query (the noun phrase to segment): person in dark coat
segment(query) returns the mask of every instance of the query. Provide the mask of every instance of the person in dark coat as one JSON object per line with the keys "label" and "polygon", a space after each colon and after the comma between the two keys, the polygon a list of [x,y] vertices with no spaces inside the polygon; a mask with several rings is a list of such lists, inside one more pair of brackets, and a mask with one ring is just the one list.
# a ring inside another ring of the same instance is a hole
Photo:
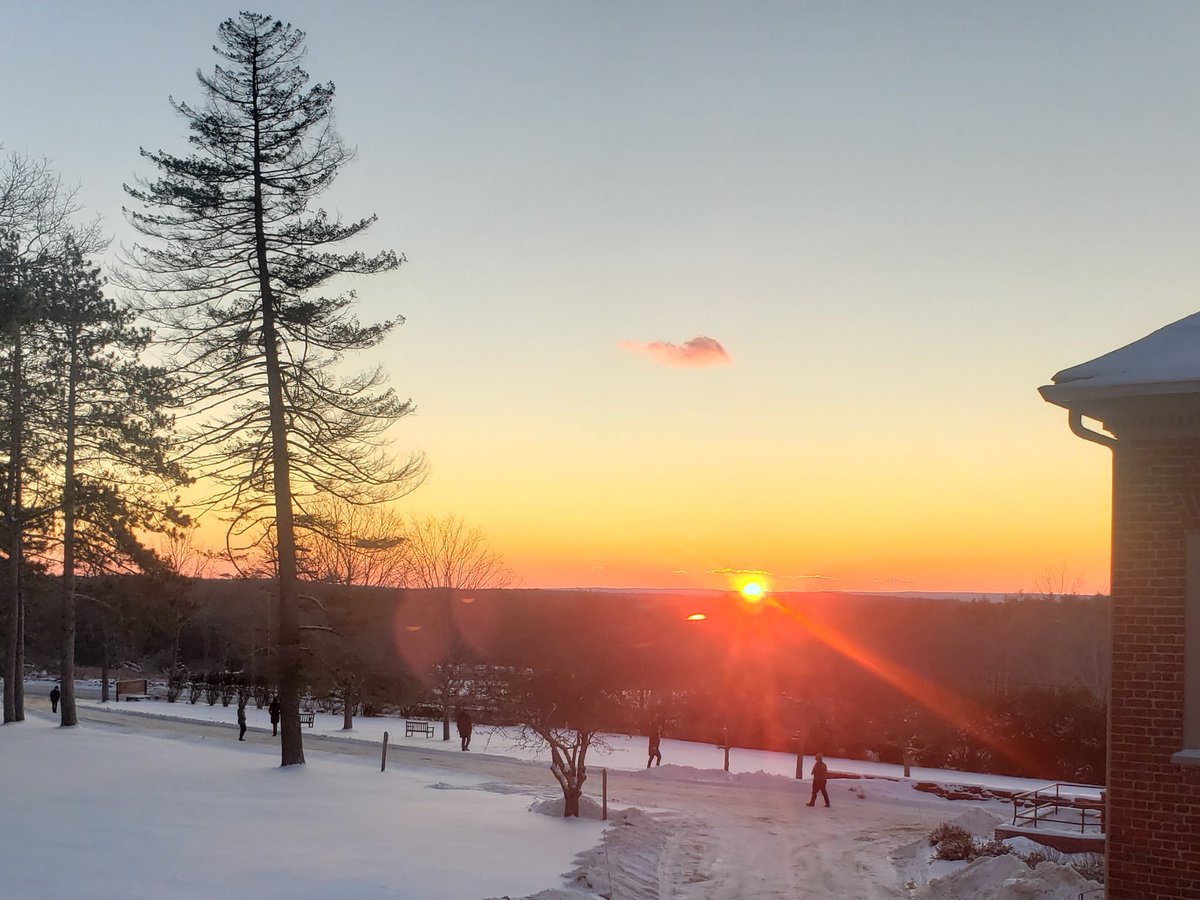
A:
{"label": "person in dark coat", "polygon": [[655,724],[651,729],[648,740],[648,759],[647,768],[651,768],[651,762],[655,765],[660,765],[662,757],[660,748],[661,736],[661,726]]}
{"label": "person in dark coat", "polygon": [[824,797],[824,804],[827,809],[831,805],[826,787],[828,770],[821,753],[817,753],[811,773],[812,781],[812,792],[810,800],[806,805],[810,807],[814,807],[818,792]]}
{"label": "person in dark coat", "polygon": [[58,704],[61,696],[61,692],[59,686],[55,685],[50,692],[49,696],[52,706],[52,712],[56,713],[58,709]]}
{"label": "person in dark coat", "polygon": [[277,737],[278,731],[277,731],[280,718],[280,704],[277,694],[272,699],[268,707],[270,719],[272,726],[272,735]]}
{"label": "person in dark coat", "polygon": [[461,741],[461,751],[468,751],[470,742],[473,724],[470,716],[466,709],[460,708],[455,720],[457,728]]}
{"label": "person in dark coat", "polygon": [[239,741],[244,741],[244,736],[247,729],[246,707],[244,698],[239,698],[237,712],[237,719],[239,727]]}

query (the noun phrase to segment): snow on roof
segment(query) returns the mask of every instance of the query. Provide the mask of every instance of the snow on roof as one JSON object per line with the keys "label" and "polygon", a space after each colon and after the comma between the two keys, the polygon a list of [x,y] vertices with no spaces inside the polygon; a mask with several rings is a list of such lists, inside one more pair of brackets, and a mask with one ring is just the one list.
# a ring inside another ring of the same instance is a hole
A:
{"label": "snow on roof", "polygon": [[1195,313],[1166,326],[1134,342],[1089,361],[1063,370],[1054,375],[1052,384],[1041,389],[1044,398],[1055,403],[1092,398],[1161,394],[1200,393],[1200,313]]}

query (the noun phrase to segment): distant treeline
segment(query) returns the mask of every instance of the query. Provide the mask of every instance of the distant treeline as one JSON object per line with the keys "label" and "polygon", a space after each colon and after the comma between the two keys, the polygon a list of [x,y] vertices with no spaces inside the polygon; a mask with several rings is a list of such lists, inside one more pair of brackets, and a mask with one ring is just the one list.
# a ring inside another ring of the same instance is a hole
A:
{"label": "distant treeline", "polygon": [[[361,702],[375,708],[433,700],[450,645],[460,671],[454,702],[487,713],[486,672],[556,666],[606,695],[604,729],[640,733],[658,722],[669,737],[762,748],[869,757],[899,763],[907,752],[914,763],[1092,783],[1104,780],[1105,691],[1108,678],[1108,600],[1103,597],[968,602],[824,593],[781,594],[754,605],[735,596],[528,590],[453,591],[368,589],[308,583],[303,600],[308,683],[313,694],[354,692]],[[82,580],[77,661],[85,667],[134,663],[152,676],[175,670],[243,672],[248,679],[273,678],[274,615],[270,582],[107,576]],[[26,623],[30,661],[53,670],[57,644],[57,594],[33,584]]]}

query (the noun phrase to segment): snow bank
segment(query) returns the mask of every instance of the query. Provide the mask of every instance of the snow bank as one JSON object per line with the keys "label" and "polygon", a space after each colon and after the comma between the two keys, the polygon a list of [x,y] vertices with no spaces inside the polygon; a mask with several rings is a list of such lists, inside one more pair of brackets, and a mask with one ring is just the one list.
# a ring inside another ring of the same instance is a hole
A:
{"label": "snow bank", "polygon": [[945,877],[932,880],[917,896],[927,900],[978,900],[985,897],[991,900],[1077,900],[1081,893],[1101,886],[1083,877],[1070,867],[1051,862],[1042,862],[1033,870],[1013,855],[979,858],[961,869]]}
{"label": "snow bank", "polygon": [[[530,811],[543,815],[562,818],[564,809],[564,798],[559,796],[554,798],[549,798],[536,801],[529,806]],[[579,818],[599,821],[602,820],[603,813],[601,805],[589,797],[581,796],[579,807]]]}
{"label": "snow bank", "polygon": [[957,826],[965,829],[974,837],[988,839],[994,839],[996,826],[1005,819],[1000,816],[992,813],[980,807],[974,807],[948,821],[948,824]]}

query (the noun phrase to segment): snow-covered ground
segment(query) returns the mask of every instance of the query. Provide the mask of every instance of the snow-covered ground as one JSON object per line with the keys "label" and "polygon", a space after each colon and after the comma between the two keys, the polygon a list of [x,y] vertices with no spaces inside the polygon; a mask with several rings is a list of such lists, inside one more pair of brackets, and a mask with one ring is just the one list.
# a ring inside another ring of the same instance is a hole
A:
{"label": "snow-covered ground", "polygon": [[[926,836],[937,823],[958,818],[982,836],[1012,813],[1007,803],[949,801],[915,791],[894,766],[833,759],[831,769],[887,777],[831,781],[832,810],[805,808],[809,784],[794,780],[795,756],[734,749],[729,773],[721,772],[722,752],[713,746],[663,740],[664,766],[645,772],[645,739],[616,735],[592,766],[609,768],[610,822],[562,819],[551,814],[560,795],[544,764],[502,730],[479,729],[467,754],[454,739],[405,738],[402,720],[356,719],[353,732],[341,732],[341,717],[322,716],[305,732],[307,767],[281,769],[265,711],[250,709],[247,742],[236,741],[235,708],[159,702],[107,704],[81,700],[81,728],[59,730],[37,686],[31,686],[27,722],[0,729],[0,764],[7,773],[5,813],[0,813],[0,870],[4,896],[27,898],[379,897],[436,898],[536,897],[542,899],[610,896],[630,900],[713,898],[1037,898],[1073,900],[1090,884],[1047,863],[1034,872],[1014,859],[980,861],[969,866],[932,860]],[[1023,788],[1024,780],[915,770],[913,779]],[[383,730],[391,732],[387,773],[378,771]],[[591,778],[586,793],[598,801],[601,778]]]}
{"label": "snow-covered ground", "polygon": [[[404,719],[385,717],[354,717],[352,730],[343,730],[343,716],[315,713],[313,728],[304,727],[304,734],[381,744],[385,730],[389,735],[389,745],[399,744],[436,752],[461,752],[455,726],[450,726],[451,741],[442,741],[442,724],[436,721],[434,737],[405,737]],[[222,723],[236,728],[236,704],[224,707],[220,704],[153,701],[102,704],[94,700],[78,700],[79,707],[105,708],[125,714]],[[645,768],[647,760],[647,739],[643,736],[616,734],[603,736],[603,743],[589,751],[588,762],[591,767],[631,771]],[[952,784],[975,785],[1013,790],[1030,790],[1045,786],[1047,781],[915,767],[911,768],[911,780]],[[515,730],[480,726],[474,730],[470,752],[549,762],[549,754],[521,744]],[[730,774],[764,774],[795,778],[796,758],[791,754],[733,747],[730,753]],[[724,750],[714,745],[664,738],[660,744],[664,763],[704,771],[723,770]],[[832,772],[887,778],[902,778],[902,766],[859,760],[825,758]],[[268,733],[271,729],[268,712],[251,704],[247,708],[248,729]],[[806,777],[813,761],[811,755],[803,760]]]}

